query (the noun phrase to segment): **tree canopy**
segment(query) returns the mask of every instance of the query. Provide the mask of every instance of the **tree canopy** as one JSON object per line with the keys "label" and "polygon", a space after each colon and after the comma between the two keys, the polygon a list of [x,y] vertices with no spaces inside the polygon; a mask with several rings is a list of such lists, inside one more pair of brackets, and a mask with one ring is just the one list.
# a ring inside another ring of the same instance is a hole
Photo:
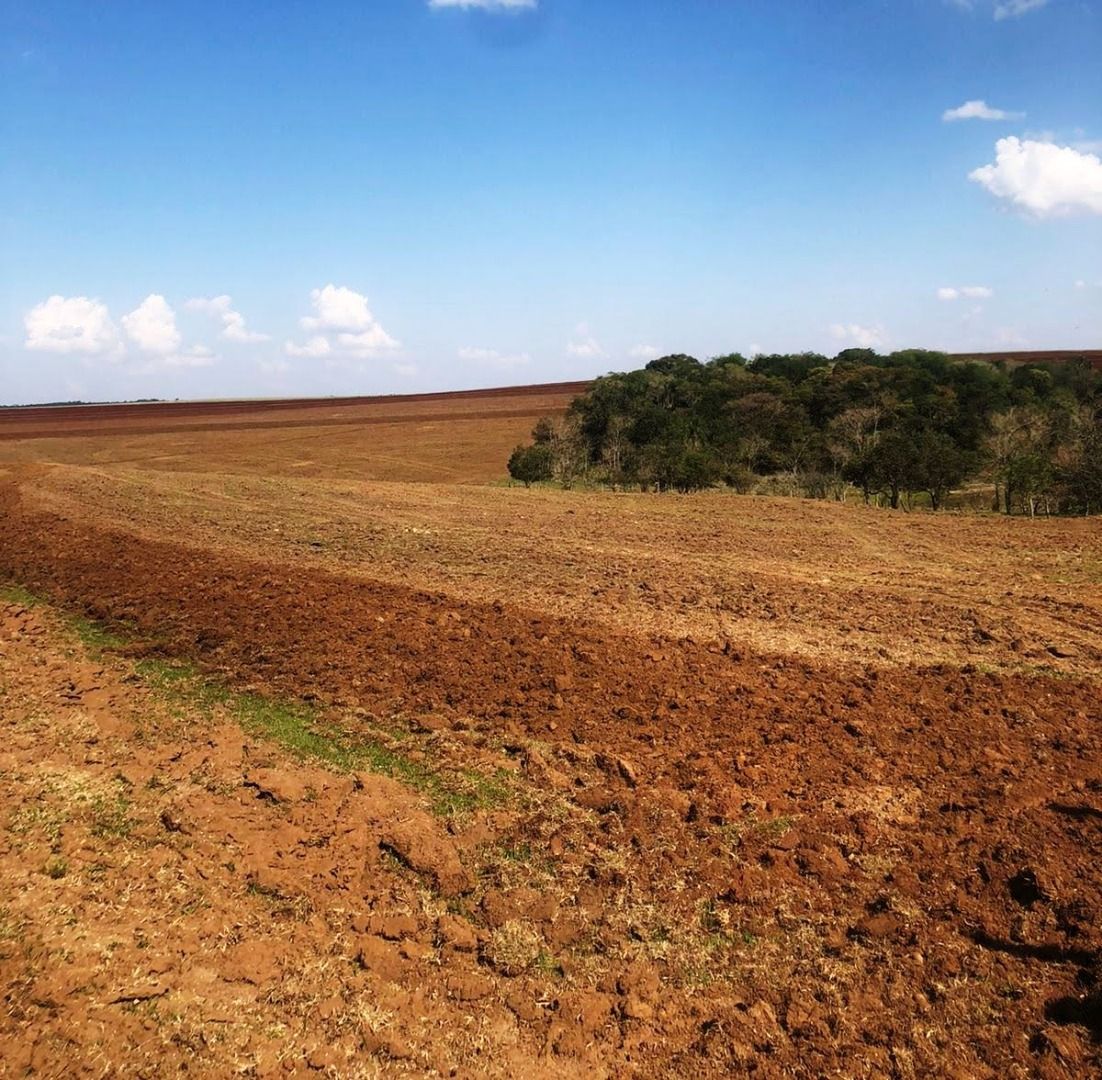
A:
{"label": "tree canopy", "polygon": [[788,477],[806,496],[841,497],[851,483],[867,498],[895,507],[922,491],[936,510],[962,482],[982,475],[995,485],[1000,510],[1102,512],[1099,470],[1102,375],[1083,361],[1006,367],[983,361],[959,361],[937,351],[910,349],[883,356],[870,349],[847,349],[831,359],[816,353],[761,355],[749,360],[734,352],[703,362],[684,354],[662,356],[640,369],[600,377],[573,402],[564,420],[543,419],[533,434],[543,472],[569,485],[583,475],[592,481],[657,490],[693,491],[720,483],[748,491],[760,477]]}

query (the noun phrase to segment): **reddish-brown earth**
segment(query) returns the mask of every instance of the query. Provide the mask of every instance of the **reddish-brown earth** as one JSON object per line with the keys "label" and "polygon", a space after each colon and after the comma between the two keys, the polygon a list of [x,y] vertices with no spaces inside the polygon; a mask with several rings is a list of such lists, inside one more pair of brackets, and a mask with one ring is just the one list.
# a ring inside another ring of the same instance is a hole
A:
{"label": "reddish-brown earth", "polygon": [[[424,550],[400,581],[389,539],[344,560],[339,514],[326,504],[319,554],[245,528],[254,512],[308,516],[309,487],[245,483],[288,467],[288,457],[250,458],[245,444],[200,456],[203,500],[179,462],[131,464],[104,439],[87,442],[85,463],[33,467],[21,445],[0,481],[0,574],[57,606],[123,630],[127,644],[89,658],[48,610],[9,604],[2,627],[5,743],[0,798],[8,823],[0,858],[10,895],[0,899],[1,1051],[16,1069],[233,1072],[651,1075],[1074,1077],[1102,1069],[1102,761],[1096,523],[1049,523],[1008,546],[999,530],[1031,523],[892,515],[835,507],[824,522],[800,502],[702,499],[661,502],[684,520],[685,591],[671,593],[677,571],[646,549],[651,501],[633,496],[614,504],[622,523],[585,524],[596,495],[568,493],[552,506],[565,547],[550,546],[534,577],[511,545],[485,541],[487,588],[466,554],[457,576],[433,575]],[[340,739],[384,742],[413,769],[489,794],[452,807],[361,767],[350,773],[301,762],[254,732],[239,739],[229,717],[166,709],[133,657],[194,660],[210,679],[277,700],[307,700]],[[770,621],[751,599],[727,621],[695,614],[700,574],[734,574],[735,561],[708,563],[695,520],[760,506],[777,531],[742,569],[765,575]],[[606,554],[600,536],[658,592],[651,619],[639,619],[630,593],[579,591],[589,565]],[[552,529],[549,507],[524,493],[472,488],[510,528]],[[439,488],[378,484],[360,495],[402,521],[419,489],[427,502],[452,507],[457,534],[470,524]],[[73,792],[124,784],[134,828],[104,831]],[[940,643],[908,597],[936,578],[946,585],[931,613],[954,632]],[[962,572],[942,580],[926,524],[960,540]],[[787,562],[806,524],[833,527],[846,558],[816,548]],[[858,585],[886,564],[877,521],[907,571],[873,590]],[[844,620],[870,636],[855,655],[828,646]],[[336,498],[322,453],[315,456],[319,498]],[[52,832],[29,809],[62,803]],[[1003,578],[1012,562],[1029,560],[1030,584]],[[42,872],[50,858],[66,860],[65,875]],[[224,512],[204,496],[222,486]]]}

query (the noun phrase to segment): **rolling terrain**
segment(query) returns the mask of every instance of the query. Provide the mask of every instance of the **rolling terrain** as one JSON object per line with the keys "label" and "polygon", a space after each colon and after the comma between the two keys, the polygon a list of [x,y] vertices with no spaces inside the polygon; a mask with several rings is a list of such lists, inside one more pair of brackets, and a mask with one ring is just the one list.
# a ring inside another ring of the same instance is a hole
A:
{"label": "rolling terrain", "polygon": [[0,699],[5,747],[0,759],[0,986],[0,1058],[47,1076],[124,1060],[128,1076],[185,1067],[209,1074],[447,1075],[1080,1076],[1102,1067],[1102,528],[1098,522],[905,513],[713,492],[682,497],[505,486],[504,460],[542,414],[565,409],[577,386],[400,399],[0,413]]}

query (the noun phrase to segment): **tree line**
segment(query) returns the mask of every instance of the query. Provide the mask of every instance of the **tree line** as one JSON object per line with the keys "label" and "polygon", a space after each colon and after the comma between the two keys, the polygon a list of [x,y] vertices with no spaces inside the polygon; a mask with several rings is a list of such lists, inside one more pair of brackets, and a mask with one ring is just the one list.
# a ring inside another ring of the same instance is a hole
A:
{"label": "tree line", "polygon": [[920,497],[934,509],[944,506],[949,493],[977,480],[993,488],[993,508],[1006,513],[1102,513],[1102,374],[1083,361],[1015,366],[955,360],[940,352],[907,349],[884,356],[867,349],[847,349],[832,359],[813,353],[716,357],[706,362],[679,353],[654,360],[641,369],[603,376],[573,401],[564,417],[540,419],[532,433],[532,443],[516,447],[507,463],[511,477],[526,484],[553,480],[567,487],[583,482],[644,490],[689,492],[723,484],[738,491],[773,490],[843,501],[855,488],[869,504],[910,507]]}

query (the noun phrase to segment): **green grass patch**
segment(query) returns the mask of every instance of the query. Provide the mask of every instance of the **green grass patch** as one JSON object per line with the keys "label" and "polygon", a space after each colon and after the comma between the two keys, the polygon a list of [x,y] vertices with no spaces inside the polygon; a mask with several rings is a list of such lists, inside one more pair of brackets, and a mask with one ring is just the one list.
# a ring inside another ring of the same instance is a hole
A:
{"label": "green grass patch", "polygon": [[[62,613],[65,622],[69,628],[92,653],[122,646],[126,642],[125,629],[115,632],[101,622],[84,616]],[[0,588],[0,599],[29,608],[41,607],[50,604],[49,600],[18,585],[6,585]]]}
{"label": "green grass patch", "polygon": [[[197,710],[207,718],[220,709],[251,735],[272,740],[301,758],[320,762],[339,771],[367,770],[392,777],[422,794],[439,816],[457,816],[502,805],[513,795],[508,769],[486,774],[473,769],[435,769],[388,746],[382,739],[348,735],[326,723],[318,710],[299,701],[272,699],[256,693],[236,691],[184,661],[150,658],[137,661],[133,668],[145,684],[175,708],[176,714]],[[62,613],[70,630],[91,653],[124,647],[131,631],[126,625],[112,627],[89,617]],[[98,835],[124,835],[130,826],[122,801],[102,800],[93,806],[93,827]],[[17,585],[0,586],[1,598],[30,608],[50,602]]]}
{"label": "green grass patch", "polygon": [[0,600],[30,608],[39,606],[45,602],[39,597],[18,585],[6,585],[0,588]]}
{"label": "green grass patch", "polygon": [[436,771],[375,739],[350,736],[326,724],[317,709],[300,702],[272,699],[255,693],[237,692],[203,674],[190,664],[158,659],[140,660],[134,667],[145,683],[176,705],[197,708],[207,716],[219,707],[250,734],[272,740],[303,759],[319,761],[340,771],[366,770],[392,777],[426,796],[437,815],[454,816],[500,805],[508,800],[507,769],[490,776],[471,769],[454,772]]}
{"label": "green grass patch", "polygon": [[109,649],[121,647],[126,641],[125,637],[107,628],[103,624],[82,616],[68,616],[66,622],[85,647],[94,654]]}
{"label": "green grass patch", "polygon": [[100,794],[92,799],[90,808],[91,816],[90,828],[93,835],[100,837],[123,838],[129,835],[134,825],[129,813],[131,800],[120,792],[112,796]]}

